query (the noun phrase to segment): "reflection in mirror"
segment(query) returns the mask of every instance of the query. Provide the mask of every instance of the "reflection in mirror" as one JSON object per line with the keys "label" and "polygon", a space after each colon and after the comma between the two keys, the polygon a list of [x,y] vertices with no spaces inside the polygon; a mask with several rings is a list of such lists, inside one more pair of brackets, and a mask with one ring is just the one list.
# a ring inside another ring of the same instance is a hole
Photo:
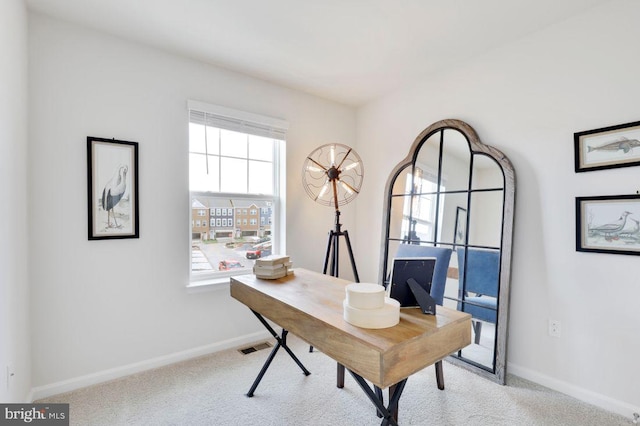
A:
{"label": "reflection in mirror", "polygon": [[499,189],[504,188],[504,176],[500,165],[492,158],[482,155],[474,155],[472,190],[487,189]]}
{"label": "reflection in mirror", "polygon": [[406,188],[407,182],[410,182],[411,178],[410,176],[413,169],[409,166],[404,168],[399,173],[396,180],[394,182],[392,191],[392,195],[397,195],[404,196],[406,193]]}
{"label": "reflection in mirror", "polygon": [[448,193],[456,191],[462,191],[466,192],[468,190],[470,169],[471,154],[467,140],[463,134],[456,130],[447,129],[442,132],[443,136],[443,152],[441,165],[440,169],[443,177],[443,183],[446,187],[442,190]]}
{"label": "reflection in mirror", "polygon": [[465,239],[466,231],[466,223],[467,219],[466,214],[468,210],[468,198],[466,193],[454,192],[456,193],[447,193],[443,195],[444,201],[444,207],[439,222],[441,225],[441,231],[438,235],[437,241],[441,244],[448,243],[452,249],[457,244],[463,244]]}
{"label": "reflection in mirror", "polygon": [[473,344],[460,351],[457,355],[464,359],[472,361],[491,370],[495,368],[494,348],[497,319],[497,308],[500,260],[500,251],[496,249],[485,249],[466,247],[459,247],[457,251],[457,260],[459,273],[458,282],[458,298],[457,309],[472,315],[473,339]]}
{"label": "reflection in mirror", "polygon": [[470,193],[470,212],[467,236],[469,245],[484,247],[499,248],[502,229],[503,191],[499,190],[497,191],[475,192]]}
{"label": "reflection in mirror", "polygon": [[506,340],[515,178],[511,164],[505,156],[494,148],[481,143],[475,131],[467,124],[458,120],[443,120],[432,125],[418,136],[404,160],[395,167],[387,183],[380,278],[386,284],[393,259],[403,245],[435,247],[451,251],[443,302],[444,306],[472,314],[472,344],[449,357],[450,361],[480,373],[500,383],[504,383],[506,360]]}
{"label": "reflection in mirror", "polygon": [[417,168],[429,171],[437,177],[438,164],[441,142],[441,135],[437,133],[423,141],[421,148],[415,153],[415,157],[413,164]]}

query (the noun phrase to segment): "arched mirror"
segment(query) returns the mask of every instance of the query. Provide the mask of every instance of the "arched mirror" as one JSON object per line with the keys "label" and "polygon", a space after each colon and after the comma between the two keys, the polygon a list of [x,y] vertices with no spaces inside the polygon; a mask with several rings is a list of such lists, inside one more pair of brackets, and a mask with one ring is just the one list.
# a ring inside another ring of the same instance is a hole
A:
{"label": "arched mirror", "polygon": [[473,370],[501,384],[505,384],[506,349],[512,234],[515,193],[515,175],[510,161],[498,150],[481,142],[473,128],[461,121],[452,119],[436,122],[423,131],[415,140],[407,156],[393,170],[386,184],[380,278],[387,286],[394,258],[429,251],[426,247],[439,247],[450,253],[443,294],[436,298],[444,306],[470,313],[472,317],[472,344],[453,354],[448,359],[454,363]]}

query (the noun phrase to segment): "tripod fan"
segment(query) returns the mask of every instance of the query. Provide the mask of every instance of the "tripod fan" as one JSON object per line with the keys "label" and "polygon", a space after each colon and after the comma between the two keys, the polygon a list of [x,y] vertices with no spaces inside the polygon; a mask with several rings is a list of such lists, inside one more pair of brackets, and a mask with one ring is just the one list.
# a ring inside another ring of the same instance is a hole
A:
{"label": "tripod fan", "polygon": [[330,264],[330,276],[338,277],[339,271],[339,237],[344,236],[356,282],[360,282],[349,238],[348,232],[341,229],[339,207],[352,201],[359,193],[364,175],[364,169],[362,161],[357,153],[348,146],[336,143],[321,145],[308,155],[303,165],[303,185],[310,198],[322,205],[335,207],[335,228],[329,232],[329,237],[323,270],[326,275]]}
{"label": "tripod fan", "polygon": [[[334,143],[320,146],[308,155],[303,165],[303,185],[308,195],[315,201],[323,205],[335,207],[335,228],[329,232],[329,236],[324,264],[323,273],[326,275],[330,261],[330,275],[335,277],[339,276],[339,237],[344,236],[355,280],[359,283],[359,278],[348,233],[341,230],[340,215],[339,207],[352,201],[359,193],[364,175],[364,170],[362,162],[358,154],[351,148],[345,145]],[[337,376],[337,387],[342,388],[344,384],[345,367],[338,363]],[[313,352],[313,346],[310,346],[309,352]]]}

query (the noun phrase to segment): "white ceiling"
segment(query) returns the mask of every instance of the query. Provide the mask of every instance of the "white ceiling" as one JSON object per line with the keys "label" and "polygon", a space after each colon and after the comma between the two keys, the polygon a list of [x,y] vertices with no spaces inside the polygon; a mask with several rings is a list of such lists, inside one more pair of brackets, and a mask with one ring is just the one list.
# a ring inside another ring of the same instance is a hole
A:
{"label": "white ceiling", "polygon": [[26,0],[30,10],[36,11],[252,76],[353,106],[361,105],[414,80],[455,65],[466,58],[476,56],[610,0],[230,0]]}

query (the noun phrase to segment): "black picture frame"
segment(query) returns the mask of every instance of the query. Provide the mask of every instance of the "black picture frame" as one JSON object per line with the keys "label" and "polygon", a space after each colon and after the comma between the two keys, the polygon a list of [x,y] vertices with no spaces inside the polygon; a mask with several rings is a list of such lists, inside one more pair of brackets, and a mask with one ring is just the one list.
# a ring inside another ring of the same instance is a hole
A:
{"label": "black picture frame", "polygon": [[88,240],[139,238],[139,198],[138,165],[138,142],[102,138],[88,136],[87,138]]}
{"label": "black picture frame", "polygon": [[398,301],[402,307],[413,307],[420,305],[409,285],[408,280],[412,278],[424,289],[426,293],[430,293],[436,261],[436,257],[395,257],[392,262],[392,270],[390,278],[390,286],[389,293],[390,297]]}
{"label": "black picture frame", "polygon": [[631,255],[640,255],[640,194],[631,195],[603,196],[576,197],[576,251],[585,252],[605,253]]}
{"label": "black picture frame", "polygon": [[452,246],[453,251],[456,251],[456,246],[462,246],[466,244],[466,237],[467,215],[467,211],[465,208],[458,206],[456,209],[455,224],[454,228],[453,247]]}
{"label": "black picture frame", "polygon": [[640,165],[640,121],[633,122],[574,133],[574,146],[575,172],[584,172]]}

